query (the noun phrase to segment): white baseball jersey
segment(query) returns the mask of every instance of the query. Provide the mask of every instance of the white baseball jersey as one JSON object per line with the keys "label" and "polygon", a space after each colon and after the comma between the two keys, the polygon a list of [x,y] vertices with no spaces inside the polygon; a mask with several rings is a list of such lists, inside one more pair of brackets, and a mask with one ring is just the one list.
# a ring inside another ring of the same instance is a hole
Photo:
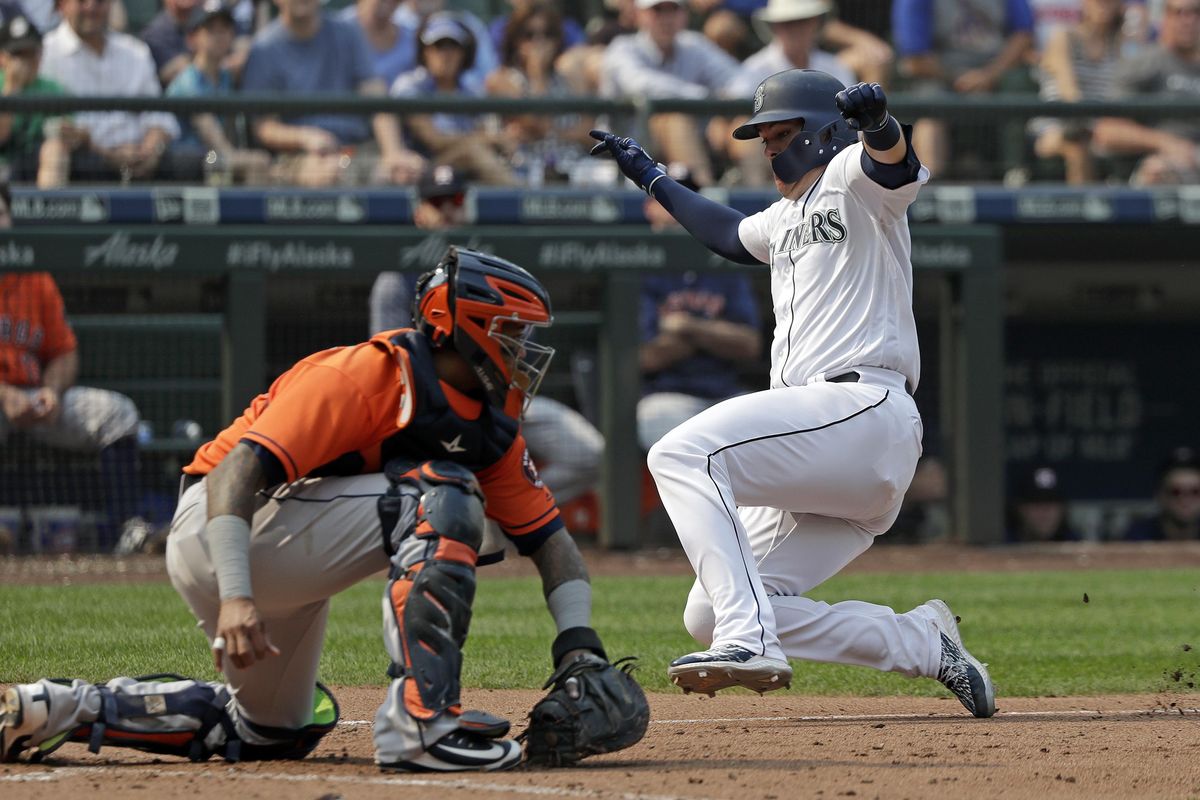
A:
{"label": "white baseball jersey", "polygon": [[740,222],[739,237],[748,252],[771,267],[772,296],[776,323],[771,350],[770,387],[799,386],[825,375],[832,376],[859,366],[886,368],[904,375],[913,391],[918,384],[920,363],[912,301],[911,245],[906,210],[930,175],[923,165],[916,180],[894,190],[883,187],[865,173],[862,166],[863,146],[857,142],[835,156],[817,182],[798,200],[783,199]]}

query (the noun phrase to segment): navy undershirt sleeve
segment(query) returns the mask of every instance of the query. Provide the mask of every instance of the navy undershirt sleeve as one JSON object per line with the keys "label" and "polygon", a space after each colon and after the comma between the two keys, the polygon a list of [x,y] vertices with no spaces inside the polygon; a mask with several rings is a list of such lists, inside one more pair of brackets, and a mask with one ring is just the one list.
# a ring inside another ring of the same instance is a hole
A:
{"label": "navy undershirt sleeve", "polygon": [[902,124],[901,129],[907,145],[905,157],[900,163],[886,164],[875,161],[864,146],[861,153],[860,160],[863,171],[873,182],[892,191],[917,180],[922,165],[912,146],[912,126]]}
{"label": "navy undershirt sleeve", "polygon": [[745,264],[757,264],[762,263],[745,249],[738,234],[739,223],[746,217],[737,211],[715,202],[681,185],[669,177],[657,179],[652,188],[655,197],[689,233],[716,254],[736,263]]}
{"label": "navy undershirt sleeve", "polygon": [[286,482],[287,478],[285,469],[275,454],[260,444],[251,440],[243,439],[239,440],[249,445],[262,465],[267,487],[271,487]]}

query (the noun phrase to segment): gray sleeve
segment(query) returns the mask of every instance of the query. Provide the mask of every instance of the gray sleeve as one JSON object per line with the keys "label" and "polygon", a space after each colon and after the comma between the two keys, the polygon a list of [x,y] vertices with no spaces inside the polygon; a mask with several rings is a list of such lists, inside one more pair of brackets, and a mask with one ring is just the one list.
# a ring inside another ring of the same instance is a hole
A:
{"label": "gray sleeve", "polygon": [[370,335],[383,331],[412,326],[411,310],[412,296],[410,286],[411,282],[406,274],[386,270],[378,275],[372,287],[369,298]]}

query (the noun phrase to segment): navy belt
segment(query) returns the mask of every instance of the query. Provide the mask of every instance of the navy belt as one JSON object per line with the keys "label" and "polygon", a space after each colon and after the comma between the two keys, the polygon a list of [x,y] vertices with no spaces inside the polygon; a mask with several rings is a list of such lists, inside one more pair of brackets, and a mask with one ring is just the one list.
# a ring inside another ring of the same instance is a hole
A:
{"label": "navy belt", "polygon": [[860,374],[855,371],[850,371],[825,380],[828,382],[858,382],[860,378]]}

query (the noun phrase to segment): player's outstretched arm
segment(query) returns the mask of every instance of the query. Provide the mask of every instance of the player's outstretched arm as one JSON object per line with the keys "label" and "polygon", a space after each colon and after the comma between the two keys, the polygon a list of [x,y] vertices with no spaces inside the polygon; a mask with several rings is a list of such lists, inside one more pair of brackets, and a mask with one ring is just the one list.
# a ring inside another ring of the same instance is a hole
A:
{"label": "player's outstretched arm", "polygon": [[835,102],[841,114],[851,128],[860,132],[864,148],[872,159],[881,164],[898,164],[906,160],[908,147],[899,124],[887,110],[887,97],[878,83],[859,83],[840,92],[835,97]]}
{"label": "player's outstretched arm", "polygon": [[663,168],[632,138],[623,137],[601,130],[593,130],[589,134],[600,142],[590,151],[593,156],[612,155],[624,175],[653,197],[698,240],[716,254],[737,263],[756,264],[760,262],[746,250],[739,237],[738,228],[744,215],[709,199],[680,185],[668,176]]}

